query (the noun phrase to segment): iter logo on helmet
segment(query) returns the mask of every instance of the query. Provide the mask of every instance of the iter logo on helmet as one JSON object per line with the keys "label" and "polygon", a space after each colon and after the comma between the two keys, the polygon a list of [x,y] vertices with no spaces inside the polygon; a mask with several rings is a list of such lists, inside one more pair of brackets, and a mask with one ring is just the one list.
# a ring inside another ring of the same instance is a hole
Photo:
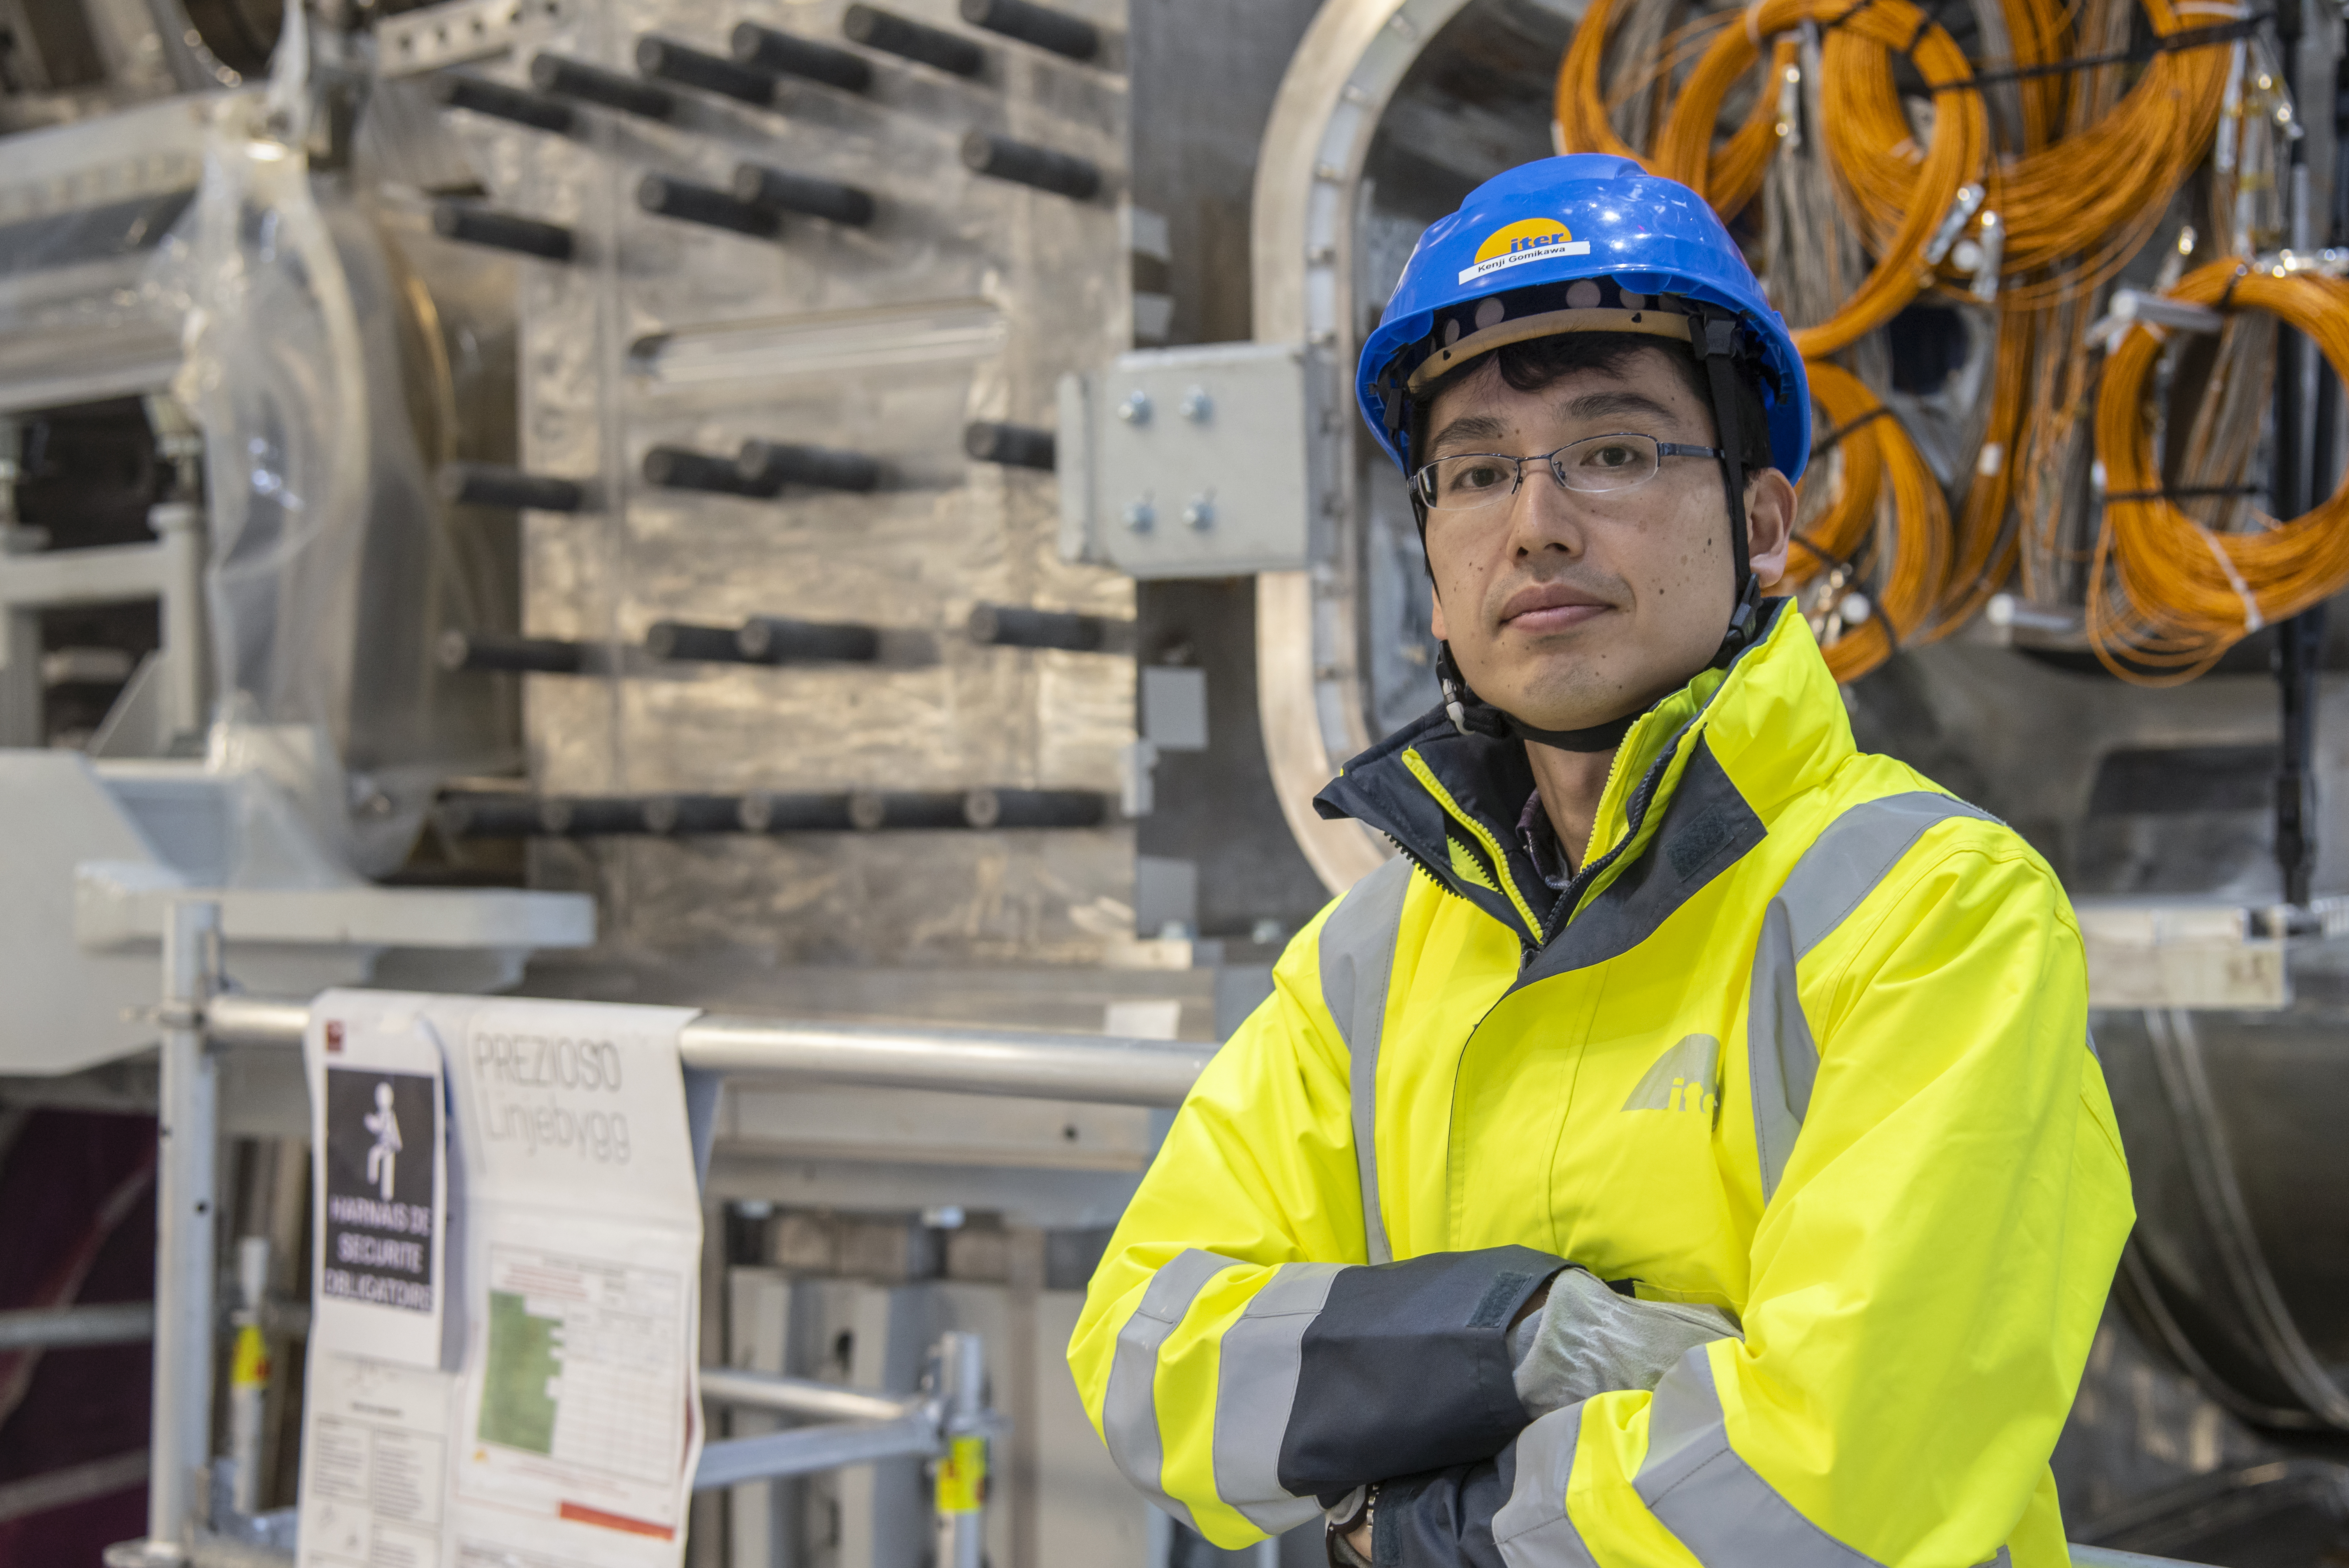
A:
{"label": "iter logo on helmet", "polygon": [[1550,218],[1534,218],[1505,225],[1489,234],[1476,251],[1474,264],[1459,273],[1458,283],[1464,284],[1514,266],[1555,256],[1588,254],[1592,247],[1588,240],[1575,240],[1567,225]]}

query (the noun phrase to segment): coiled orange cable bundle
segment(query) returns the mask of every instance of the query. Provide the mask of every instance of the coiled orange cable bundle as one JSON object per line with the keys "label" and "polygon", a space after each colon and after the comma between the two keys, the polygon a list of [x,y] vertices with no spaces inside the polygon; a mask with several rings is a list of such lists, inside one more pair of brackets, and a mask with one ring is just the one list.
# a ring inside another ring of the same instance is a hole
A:
{"label": "coiled orange cable bundle", "polygon": [[[2204,672],[2230,646],[2261,626],[2284,620],[2349,587],[2349,478],[2332,496],[2302,515],[2256,532],[2217,532],[2200,526],[2161,493],[2162,477],[2145,391],[2163,347],[2164,334],[2141,325],[2129,329],[2107,356],[2095,412],[2095,440],[2106,487],[2088,593],[2087,631],[2097,656],[2114,674],[2144,685],[2178,685]],[[2269,312],[2317,344],[2336,375],[2349,380],[2349,284],[2318,273],[2274,275],[2230,258],[2200,268],[2180,279],[2168,296],[2192,304]],[[2147,676],[2147,667],[2178,672],[2165,676]]]}
{"label": "coiled orange cable bundle", "polygon": [[[1612,17],[1613,0],[1592,0],[1574,33],[1557,77],[1553,112],[1561,152],[1589,152],[1637,159],[1653,173],[1658,168],[1647,154],[1628,145],[1613,131],[1607,97],[1599,84]],[[1741,128],[1711,158],[1708,178],[1712,206],[1725,220],[1736,216],[1758,191],[1776,145],[1775,95],[1765,88],[1758,93]],[[1792,41],[1783,41],[1774,50],[1773,72],[1791,65],[1797,49]],[[1670,49],[1654,67],[1657,75],[1668,75],[1674,60]],[[1713,26],[1730,17],[1706,18]]]}
{"label": "coiled orange cable bundle", "polygon": [[[1946,503],[1938,480],[1902,426],[1857,377],[1823,360],[1806,365],[1815,411],[1842,435],[1844,491],[1805,543],[1795,543],[1789,556],[1811,556],[1808,570],[1789,570],[1790,579],[1812,578],[1827,564],[1822,556],[1847,562],[1876,526],[1878,490],[1852,482],[1873,469],[1891,480],[1894,505],[1889,562],[1880,574],[1878,601],[1870,615],[1825,643],[1826,662],[1838,682],[1849,682],[1874,668],[1924,628],[1940,597],[1949,568],[1950,529]],[[1834,605],[1821,605],[1819,620],[1832,616]]]}
{"label": "coiled orange cable bundle", "polygon": [[1935,641],[1963,625],[1996,593],[2012,572],[2020,548],[2019,534],[2006,527],[2014,493],[2014,476],[2029,390],[2029,379],[2038,313],[2017,311],[2001,316],[1992,374],[1991,409],[1973,478],[1967,489],[1958,522],[1949,578],[1932,623],[1917,641]]}
{"label": "coiled orange cable bundle", "polygon": [[1760,56],[1759,38],[1781,34],[1807,18],[1882,46],[1908,51],[1936,90],[1936,130],[1909,188],[1899,220],[1878,248],[1880,259],[1850,299],[1826,321],[1792,333],[1796,347],[1808,359],[1836,353],[1885,323],[1914,299],[1930,276],[1920,253],[1962,185],[1982,168],[1986,135],[1981,97],[1970,88],[1969,64],[1951,36],[1909,0],[1758,0],[1745,14],[1745,25],[1721,29],[1682,86],[1655,150],[1658,170],[1707,194],[1713,129],[1723,95]]}
{"label": "coiled orange cable bundle", "polygon": [[[2017,307],[2072,297],[2109,277],[2140,245],[2211,144],[2219,123],[2230,57],[2226,48],[2208,46],[2158,53],[2119,105],[2085,129],[1990,168],[1987,202],[2004,230],[2001,274],[2017,280],[2042,269],[2057,268],[2056,276],[2025,284],[2008,303]],[[1870,241],[1881,246],[1906,216],[1919,160],[1890,64],[1893,47],[1843,27],[1826,40],[1823,88],[1826,104],[1823,133],[1837,168],[1851,191]],[[2055,63],[2028,57],[2062,35],[2058,17],[2025,28],[2010,6],[2018,66]],[[2138,0],[2157,37],[2171,38],[2188,27],[2170,0]],[[1928,79],[1946,87],[1947,77],[1928,68]]]}

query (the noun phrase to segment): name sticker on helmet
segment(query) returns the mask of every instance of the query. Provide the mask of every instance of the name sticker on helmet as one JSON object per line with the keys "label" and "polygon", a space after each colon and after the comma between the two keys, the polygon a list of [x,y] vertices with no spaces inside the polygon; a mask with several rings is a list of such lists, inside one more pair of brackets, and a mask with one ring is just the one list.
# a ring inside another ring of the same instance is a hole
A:
{"label": "name sticker on helmet", "polygon": [[1590,242],[1574,240],[1566,225],[1554,220],[1537,218],[1521,221],[1495,231],[1479,245],[1475,264],[1460,273],[1457,281],[1462,284],[1519,264],[1555,256],[1589,254]]}

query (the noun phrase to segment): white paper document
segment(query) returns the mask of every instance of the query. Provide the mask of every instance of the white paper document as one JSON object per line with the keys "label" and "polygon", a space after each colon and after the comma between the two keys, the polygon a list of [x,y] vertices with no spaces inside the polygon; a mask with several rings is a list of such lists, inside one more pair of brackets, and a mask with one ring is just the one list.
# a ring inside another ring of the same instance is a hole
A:
{"label": "white paper document", "polygon": [[299,1538],[301,1568],[678,1568],[701,1433],[697,1377],[701,1209],[676,1042],[692,1010],[347,991],[317,997],[305,1051],[313,1099],[318,1206]]}
{"label": "white paper document", "polygon": [[443,1052],[424,1011],[429,997],[396,993],[328,992],[314,1003],[304,1052],[312,1105],[314,1178],[314,1313],[308,1347],[298,1542],[302,1568],[438,1568],[442,1562],[455,1379],[441,1370],[448,1279]]}
{"label": "white paper document", "polygon": [[676,1040],[693,1010],[486,1000],[433,1011],[450,1058],[463,1213],[465,1346],[459,1377],[450,1543],[459,1568],[673,1568],[681,1559],[690,1482],[701,1442],[697,1383],[700,1210]]}

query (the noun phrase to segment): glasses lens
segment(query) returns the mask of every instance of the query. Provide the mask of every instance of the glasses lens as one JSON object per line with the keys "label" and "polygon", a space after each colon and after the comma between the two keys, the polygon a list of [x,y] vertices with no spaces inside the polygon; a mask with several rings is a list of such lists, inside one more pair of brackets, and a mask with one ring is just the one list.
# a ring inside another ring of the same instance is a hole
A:
{"label": "glasses lens", "polygon": [[1560,482],[1569,489],[1590,493],[1624,490],[1644,483],[1657,473],[1659,462],[1657,444],[1651,437],[1616,433],[1575,442],[1553,454],[1553,466]]}
{"label": "glasses lens", "polygon": [[1508,499],[1516,485],[1516,464],[1506,458],[1475,454],[1439,459],[1420,470],[1422,493],[1432,511],[1465,511],[1482,507]]}

